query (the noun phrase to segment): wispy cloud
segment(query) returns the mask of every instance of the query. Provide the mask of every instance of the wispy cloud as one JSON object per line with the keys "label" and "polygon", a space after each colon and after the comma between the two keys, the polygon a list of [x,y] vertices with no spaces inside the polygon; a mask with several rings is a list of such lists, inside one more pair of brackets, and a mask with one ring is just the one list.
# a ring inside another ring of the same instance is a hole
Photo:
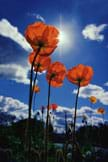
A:
{"label": "wispy cloud", "polygon": [[35,13],[28,13],[27,15],[29,16],[33,16],[34,17],[38,20],[41,20],[39,21],[45,22],[45,18],[39,14]]}
{"label": "wispy cloud", "polygon": [[30,68],[27,60],[27,56],[31,49],[31,48],[27,42],[26,41],[23,35],[19,32],[17,27],[13,26],[7,19],[1,19],[0,24],[0,52],[1,50],[0,58],[0,76],[3,78],[16,81],[18,83],[29,84],[28,73]]}
{"label": "wispy cloud", "polygon": [[24,49],[27,51],[30,51],[31,49],[30,45],[29,45],[23,35],[19,32],[17,27],[12,25],[7,19],[1,19],[0,22],[0,35],[11,39],[17,43]]}
{"label": "wispy cloud", "polygon": [[87,39],[95,41],[103,41],[104,39],[104,35],[102,33],[107,26],[108,28],[108,25],[106,24],[102,24],[98,26],[97,26],[94,24],[89,24],[91,25],[87,25],[82,31],[82,35],[83,35],[85,39]]}
{"label": "wispy cloud", "polygon": [[[107,105],[108,105],[108,91],[107,91],[102,87],[97,85],[91,84],[89,84],[89,85],[85,87],[81,87],[80,90],[80,92],[79,97],[83,98],[87,98],[91,96],[95,96],[102,104]],[[76,94],[77,90],[75,88],[73,91],[73,94]]]}

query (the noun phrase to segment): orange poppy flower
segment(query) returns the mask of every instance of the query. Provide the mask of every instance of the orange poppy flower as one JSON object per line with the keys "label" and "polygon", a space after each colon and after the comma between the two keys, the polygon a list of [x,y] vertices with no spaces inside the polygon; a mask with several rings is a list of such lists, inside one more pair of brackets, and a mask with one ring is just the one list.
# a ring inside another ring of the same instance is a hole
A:
{"label": "orange poppy flower", "polygon": [[97,111],[97,113],[101,114],[105,114],[105,109],[103,108],[98,108]]}
{"label": "orange poppy flower", "polygon": [[95,96],[91,96],[89,99],[91,103],[95,104],[97,102],[97,98]]}
{"label": "orange poppy flower", "polygon": [[[38,55],[36,58],[35,62],[34,63],[34,70],[40,72],[41,72],[48,69],[48,68],[51,63],[51,58],[49,57],[45,57]],[[35,52],[34,52],[30,53],[30,54],[28,58],[29,62],[32,64],[35,54]]]}
{"label": "orange poppy flower", "polygon": [[55,49],[57,47],[58,39],[59,32],[58,29],[53,26],[47,25],[45,23],[41,22],[36,22],[28,26],[25,32],[25,35],[26,39],[30,44],[34,51],[37,51],[40,47],[40,50],[39,55],[46,56],[50,55]]}
{"label": "orange poppy flower", "polygon": [[83,65],[84,64],[80,64],[68,70],[67,77],[67,78],[70,82],[79,86],[80,83],[80,86],[84,86],[88,85],[91,80],[93,75],[93,71],[92,67]]}
{"label": "orange poppy flower", "polygon": [[63,81],[66,75],[66,67],[64,66],[65,65],[59,62],[55,62],[51,64],[48,69],[47,73],[46,78],[48,81],[49,83],[50,81],[51,86],[55,87],[59,87],[63,85]]}
{"label": "orange poppy flower", "polygon": [[51,109],[55,111],[57,109],[58,105],[56,104],[51,104],[50,106],[49,104],[49,109]]}
{"label": "orange poppy flower", "polygon": [[52,110],[56,110],[58,106],[57,104],[51,104],[52,108]]}
{"label": "orange poppy flower", "polygon": [[39,86],[35,85],[33,91],[36,93],[40,92],[40,90]]}

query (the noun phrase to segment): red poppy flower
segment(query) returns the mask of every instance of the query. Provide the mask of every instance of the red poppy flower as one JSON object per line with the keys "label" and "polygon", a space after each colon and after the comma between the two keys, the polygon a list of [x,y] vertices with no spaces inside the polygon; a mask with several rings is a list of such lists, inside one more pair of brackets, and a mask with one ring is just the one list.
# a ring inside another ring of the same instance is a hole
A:
{"label": "red poppy flower", "polygon": [[51,86],[56,87],[62,86],[63,85],[63,81],[66,75],[66,67],[64,66],[65,65],[59,62],[55,62],[51,64],[48,69],[47,73],[46,78],[48,81],[49,83],[50,81]]}
{"label": "red poppy flower", "polygon": [[78,85],[78,87],[80,83],[80,86],[84,86],[88,85],[91,80],[93,75],[93,71],[92,67],[83,65],[84,64],[80,64],[68,70],[67,77],[68,80],[74,84]]}
{"label": "red poppy flower", "polygon": [[95,104],[97,102],[97,98],[95,96],[91,96],[89,99],[91,103]]}
{"label": "red poppy flower", "polygon": [[49,109],[51,109],[55,111],[57,109],[58,105],[54,103],[54,104],[49,105]]}
{"label": "red poppy flower", "polygon": [[57,104],[51,104],[52,108],[52,110],[56,110],[58,106]]}
{"label": "red poppy flower", "polygon": [[40,50],[39,55],[46,56],[50,55],[55,49],[57,46],[58,40],[58,36],[59,32],[54,26],[46,25],[45,23],[41,22],[37,22],[35,23],[34,23],[28,26],[25,32],[25,35],[26,39],[30,44],[34,51],[37,51],[40,47]]}
{"label": "red poppy flower", "polygon": [[105,109],[103,108],[98,108],[97,111],[97,113],[101,114],[105,114]]}
{"label": "red poppy flower", "polygon": [[[34,70],[40,72],[41,72],[48,69],[49,66],[51,62],[51,58],[49,57],[45,57],[38,55],[36,58],[35,62],[34,63]],[[34,52],[30,53],[30,54],[28,58],[29,62],[32,64],[33,60],[35,56],[35,52]]]}

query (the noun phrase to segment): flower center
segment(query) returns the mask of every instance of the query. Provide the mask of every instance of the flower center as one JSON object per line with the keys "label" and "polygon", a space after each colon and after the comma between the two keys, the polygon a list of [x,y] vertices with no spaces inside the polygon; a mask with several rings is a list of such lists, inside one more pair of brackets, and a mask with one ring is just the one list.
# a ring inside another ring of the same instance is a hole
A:
{"label": "flower center", "polygon": [[53,78],[57,75],[54,73],[52,73],[50,77],[51,80]]}
{"label": "flower center", "polygon": [[39,70],[39,69],[42,65],[39,63],[35,63],[34,68],[35,66],[35,69]]}
{"label": "flower center", "polygon": [[45,47],[45,42],[41,40],[38,40],[36,43],[36,45],[40,48]]}
{"label": "flower center", "polygon": [[83,78],[78,78],[77,80],[79,83],[83,81]]}

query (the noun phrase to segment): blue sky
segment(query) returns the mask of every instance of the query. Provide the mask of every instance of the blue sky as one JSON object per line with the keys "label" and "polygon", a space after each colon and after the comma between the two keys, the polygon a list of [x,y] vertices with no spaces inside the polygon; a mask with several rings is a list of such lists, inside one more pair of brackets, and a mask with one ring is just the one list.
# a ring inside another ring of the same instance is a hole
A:
{"label": "blue sky", "polygon": [[[16,98],[20,103],[28,104],[28,98],[29,80],[27,77],[28,72],[30,67],[29,66],[27,60],[28,55],[30,51],[30,47],[24,39],[24,32],[27,25],[36,21],[44,20],[47,24],[51,24],[60,27],[60,23],[64,31],[66,41],[59,47],[56,50],[51,56],[53,61],[60,61],[64,63],[67,69],[72,67],[80,63],[92,66],[94,70],[94,75],[91,83],[88,87],[82,88],[79,99],[78,109],[85,106],[91,106],[87,98],[91,95],[95,95],[98,99],[97,104],[93,106],[95,109],[99,107],[104,107],[106,110],[105,120],[107,117],[108,109],[107,111],[108,101],[108,78],[107,74],[108,58],[108,11],[107,13],[108,5],[108,0],[67,0],[69,1],[61,0],[56,0],[52,1],[48,0],[26,0],[19,1],[15,0],[11,0],[11,4],[9,0],[0,0],[0,96],[2,96],[0,101],[1,103],[6,101],[5,106],[7,102],[7,97],[11,97],[12,104]],[[62,107],[73,108],[75,100],[75,93],[76,86],[71,84],[65,79],[63,87],[59,88],[51,88],[51,103],[56,103]],[[38,85],[40,86],[41,92],[37,96],[37,102],[35,107],[38,108],[42,105],[47,105],[47,90],[48,86],[44,74],[38,76]],[[2,110],[6,106],[2,107],[0,106]]]}

